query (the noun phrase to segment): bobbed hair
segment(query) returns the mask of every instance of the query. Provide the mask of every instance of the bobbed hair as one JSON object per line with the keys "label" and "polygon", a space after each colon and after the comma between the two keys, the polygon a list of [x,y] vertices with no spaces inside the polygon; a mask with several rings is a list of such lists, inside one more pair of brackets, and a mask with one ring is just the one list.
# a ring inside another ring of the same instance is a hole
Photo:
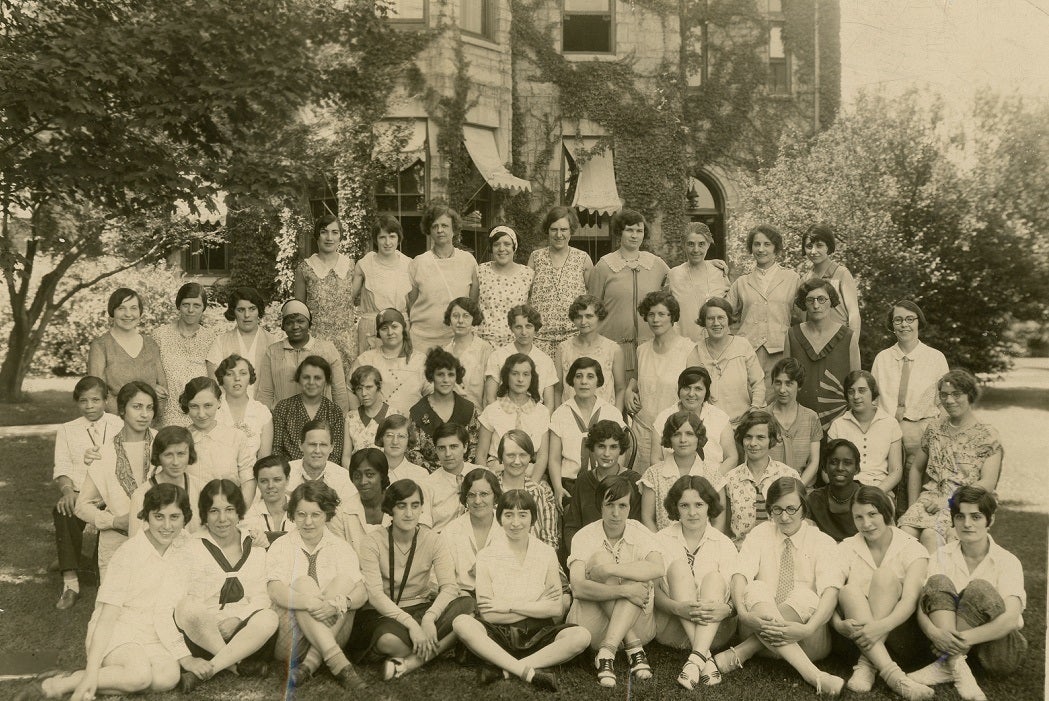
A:
{"label": "bobbed hair", "polygon": [[526,318],[528,322],[533,326],[537,333],[542,327],[542,319],[540,313],[536,308],[529,304],[523,304],[511,307],[507,314],[507,319],[508,327],[512,328],[518,316]]}
{"label": "bobbed hair", "polygon": [[290,463],[285,457],[278,455],[271,455],[258,459],[253,466],[253,474],[257,481],[260,472],[264,469],[275,467],[281,467],[286,479],[290,476]]}
{"label": "bobbed hair", "polygon": [[856,370],[850,372],[846,377],[843,384],[846,397],[849,392],[856,383],[861,380],[865,380],[871,393],[872,399],[876,401],[880,395],[880,391],[876,380],[870,372],[865,370]]}
{"label": "bobbed hair", "polygon": [[828,461],[835,451],[839,448],[843,447],[850,451],[854,460],[857,474],[861,464],[861,457],[859,449],[852,441],[842,438],[836,438],[828,441],[821,451],[820,462],[820,471],[826,471]]}
{"label": "bobbed hair", "polygon": [[468,495],[474,484],[478,481],[486,481],[492,490],[495,502],[497,504],[502,494],[502,490],[497,476],[488,469],[479,467],[471,470],[464,477],[460,490],[459,499],[461,504],[466,505],[468,501]]}
{"label": "bobbed hair", "polygon": [[425,211],[420,224],[423,235],[429,237],[431,229],[435,221],[442,216],[448,216],[451,221],[453,236],[459,236],[461,228],[461,216],[456,210],[445,204],[441,203],[431,203]]}
{"label": "bobbed hair", "polygon": [[941,390],[944,384],[949,383],[955,387],[956,389],[965,393],[970,403],[974,403],[979,398],[979,390],[977,378],[967,370],[958,368],[950,371],[942,376],[937,382],[937,392]]}
{"label": "bobbed hair", "polygon": [[195,282],[189,282],[184,284],[177,290],[175,306],[179,308],[184,300],[189,299],[200,298],[206,310],[209,300],[207,288],[200,284]]}
{"label": "bobbed hair", "polygon": [[680,521],[678,505],[684,493],[689,490],[696,490],[708,507],[708,520],[713,520],[721,514],[723,509],[719,496],[711,484],[705,477],[697,475],[685,475],[676,480],[668,491],[663,503],[669,518],[674,521]]}
{"label": "bobbed hair", "polygon": [[331,384],[333,373],[331,365],[326,359],[318,355],[311,355],[303,359],[296,368],[294,379],[296,383],[300,382],[302,372],[305,367],[313,367],[321,370],[324,375],[327,384]]}
{"label": "bobbed hair", "polygon": [[770,448],[779,443],[781,432],[778,422],[771,413],[763,410],[748,410],[742,417],[734,432],[734,438],[738,444],[742,444],[744,436],[752,428],[759,425],[767,425],[769,434]]}
{"label": "bobbed hair", "polygon": [[981,487],[974,485],[968,485],[957,488],[949,500],[949,508],[952,521],[959,515],[961,504],[968,503],[975,504],[979,510],[989,522],[994,518],[998,504],[997,499],[993,493]]}
{"label": "bobbed hair", "polygon": [[351,456],[349,470],[349,474],[352,480],[355,473],[360,471],[365,467],[370,467],[376,470],[380,475],[380,483],[383,491],[390,485],[389,474],[389,465],[387,457],[383,451],[374,447],[370,447],[355,451]]}
{"label": "bobbed hair", "polygon": [[98,377],[91,375],[87,375],[78,380],[73,390],[73,400],[78,401],[87,392],[96,389],[100,391],[103,400],[108,399],[109,394],[109,390],[108,386],[104,380]]}
{"label": "bobbed hair", "polygon": [[198,500],[198,512],[201,524],[205,525],[207,521],[207,515],[214,502],[215,498],[221,495],[225,497],[228,503],[235,507],[238,519],[243,519],[247,509],[240,487],[233,481],[226,479],[213,479],[202,487]]}
{"label": "bobbed hair", "polygon": [[530,436],[524,431],[520,429],[512,429],[504,433],[500,439],[497,449],[497,458],[502,461],[504,454],[507,441],[514,443],[528,454],[530,461],[535,461],[535,449],[534,444]]}
{"label": "bobbed hair", "polygon": [[619,445],[622,452],[626,447],[626,433],[622,426],[612,420],[605,419],[599,421],[590,428],[585,439],[585,444],[588,450],[593,451],[597,445],[613,438]]}
{"label": "bobbed hair", "polygon": [[223,314],[225,319],[232,322],[236,320],[236,308],[240,301],[247,301],[252,303],[258,309],[258,315],[260,319],[264,317],[266,304],[264,299],[257,289],[253,287],[243,286],[233,288],[228,295],[227,308]]}
{"label": "bobbed hair", "polygon": [[834,233],[830,224],[823,222],[812,224],[803,234],[801,244],[803,254],[805,249],[810,242],[823,242],[827,247],[828,254],[833,254],[836,249],[836,243]]}
{"label": "bobbed hair", "polygon": [[178,399],[180,408],[184,414],[188,414],[189,410],[189,404],[201,391],[210,390],[214,395],[216,400],[220,400],[222,396],[222,389],[214,379],[210,377],[201,376],[193,378],[187,382],[182,393],[180,394]]}
{"label": "bobbed hair", "polygon": [[901,299],[889,306],[887,317],[887,324],[890,331],[895,329],[893,322],[895,308],[903,308],[913,313],[918,319],[920,331],[925,331],[928,322],[922,310],[916,302],[908,299]]}
{"label": "bobbed hair", "polygon": [[850,510],[857,504],[874,506],[883,518],[886,525],[892,526],[895,522],[894,517],[895,509],[892,499],[882,490],[876,486],[868,485],[861,485],[856,491],[851,499]]}
{"label": "bobbed hair", "polygon": [[222,360],[215,371],[215,379],[221,387],[226,375],[234,369],[238,363],[243,362],[247,365],[249,372],[249,385],[253,385],[257,380],[256,370],[250,360],[238,354],[232,354]]}
{"label": "bobbed hair", "polygon": [[573,208],[561,205],[557,205],[549,209],[544,216],[540,224],[540,229],[539,233],[542,238],[548,237],[549,229],[553,223],[561,219],[567,219],[570,227],[571,235],[574,235],[581,225],[577,215]]}
{"label": "bobbed hair", "polygon": [[671,292],[664,290],[658,290],[647,293],[638,305],[637,310],[639,315],[644,319],[655,306],[662,305],[666,307],[670,315],[672,322],[677,323],[680,319],[680,305],[678,301]]}
{"label": "bobbed hair", "polygon": [[196,464],[197,456],[192,436],[187,428],[176,425],[169,425],[160,429],[154,437],[151,449],[150,462],[153,466],[159,467],[161,454],[173,445],[184,444],[188,446],[188,464]]}
{"label": "bobbed hair", "polygon": [[611,238],[618,243],[624,229],[628,226],[639,224],[644,225],[644,236],[643,241],[648,241],[650,234],[650,228],[645,218],[641,213],[631,209],[624,208],[614,214],[611,221]]}
{"label": "bobbed hair", "polygon": [[192,519],[192,510],[189,497],[185,489],[177,485],[166,483],[159,483],[148,490],[144,496],[142,508],[136,516],[141,520],[148,522],[149,514],[159,511],[165,507],[174,504],[178,506],[184,517],[184,524],[190,523]]}
{"label": "bobbed hair", "polygon": [[609,504],[629,496],[631,510],[634,508],[639,497],[635,484],[626,476],[619,474],[606,477],[599,482],[595,495],[594,503],[598,510],[602,509],[605,504]]}
{"label": "bobbed hair", "polygon": [[126,411],[127,405],[137,394],[142,393],[150,397],[153,403],[153,410],[155,415],[158,410],[159,400],[155,390],[152,386],[145,382],[140,380],[134,380],[122,386],[117,395],[117,401],[118,415],[123,417]]}
{"label": "bobbed hair", "polygon": [[432,436],[432,440],[435,446],[441,439],[454,436],[460,441],[464,448],[469,448],[469,434],[466,428],[460,424],[450,421],[439,424],[434,430]]}
{"label": "bobbed hair", "polygon": [[526,489],[513,489],[501,494],[497,502],[496,509],[496,519],[501,523],[502,514],[507,510],[528,510],[531,516],[531,523],[535,523],[538,516],[538,510],[536,502],[533,496]]}
{"label": "bobbed hair", "polygon": [[403,240],[403,229],[398,219],[391,215],[385,214],[379,216],[372,225],[371,230],[371,239],[374,250],[378,250],[378,238],[381,232],[396,234],[398,238],[398,246],[399,248]]}
{"label": "bobbed hair", "polygon": [[427,381],[433,382],[436,371],[440,369],[451,370],[455,375],[455,380],[457,384],[462,382],[466,371],[462,364],[457,357],[448,351],[438,346],[434,346],[427,351],[424,368],[424,375]]}
{"label": "bobbed hair", "polygon": [[829,299],[831,307],[836,307],[840,305],[841,299],[834,287],[829,280],[821,278],[816,278],[803,281],[797,290],[794,301],[794,307],[802,310],[806,309],[806,299],[809,293],[822,289],[826,292]]}
{"label": "bobbed hair", "polygon": [[697,437],[697,447],[696,451],[700,458],[704,457],[703,449],[708,440],[706,429],[701,419],[696,413],[689,411],[679,411],[672,414],[665,422],[662,433],[661,444],[664,448],[671,448],[673,435],[682,427],[687,424],[692,428]]}
{"label": "bobbed hair", "polygon": [[315,241],[320,235],[330,224],[335,223],[339,224],[338,228],[340,239],[341,240],[344,234],[343,228],[338,218],[334,215],[329,213],[321,216],[315,221],[313,233]]}
{"label": "bobbed hair", "polygon": [[725,311],[729,324],[737,323],[738,319],[734,310],[727,300],[721,297],[712,297],[707,300],[701,306],[697,315],[696,323],[701,327],[705,328],[707,314],[711,308],[717,308]]}
{"label": "bobbed hair", "polygon": [[758,234],[762,234],[766,236],[773,245],[775,254],[781,254],[783,250],[783,235],[778,229],[768,224],[761,224],[749,230],[746,240],[746,248],[747,252],[752,252],[754,240]]}
{"label": "bobbed hair", "polygon": [[766,512],[770,514],[772,508],[778,500],[792,493],[798,493],[802,509],[802,516],[807,518],[810,512],[806,495],[807,489],[803,482],[795,477],[785,476],[776,479],[769,487],[765,500]]}
{"label": "bobbed hair", "polygon": [[469,314],[471,317],[471,326],[480,326],[484,321],[484,315],[477,302],[468,297],[459,297],[452,300],[445,309],[443,320],[444,325],[451,326],[451,315],[454,308],[458,307]]}
{"label": "bobbed hair", "polygon": [[408,435],[407,442],[407,449],[411,449],[417,446],[418,442],[418,436],[414,425],[408,418],[398,414],[393,414],[387,416],[379,425],[376,432],[375,442],[377,446],[384,446],[384,436],[388,431],[405,428]]}
{"label": "bobbed hair", "polygon": [[410,479],[402,479],[391,483],[384,493],[381,507],[384,514],[391,515],[396,504],[406,500],[418,493],[420,503],[425,504],[425,495],[423,489],[414,481]]}
{"label": "bobbed hair", "polygon": [[565,378],[568,385],[574,387],[575,376],[578,371],[589,368],[594,368],[597,379],[597,386],[600,387],[604,385],[605,381],[604,373],[602,368],[600,362],[593,358],[586,356],[580,356],[571,363]]}
{"label": "bobbed hair", "polygon": [[330,424],[326,419],[320,418],[314,418],[304,423],[299,435],[300,443],[304,443],[309,432],[314,431],[326,431],[329,436],[329,441],[332,441],[332,429]]}
{"label": "bobbed hair", "polygon": [[133,298],[138,302],[140,313],[144,313],[145,309],[142,297],[137,291],[129,288],[121,287],[114,290],[109,297],[107,303],[107,313],[110,318],[114,317],[116,309],[122,305],[129,299]]}
{"label": "bobbed hair", "polygon": [[301,502],[308,502],[317,504],[325,515],[326,521],[330,521],[335,515],[341,501],[336,491],[320,480],[307,480],[294,489],[289,496],[287,511],[288,516],[294,520],[295,514]]}
{"label": "bobbed hair", "polygon": [[773,380],[781,374],[786,374],[789,379],[800,385],[804,382],[806,374],[804,368],[798,359],[793,357],[788,357],[780,360],[774,365],[771,374]]}
{"label": "bobbed hair", "polygon": [[373,366],[369,365],[362,365],[354,370],[350,378],[350,387],[352,392],[358,391],[364,382],[370,377],[375,384],[376,388],[381,391],[382,387],[382,379],[381,372]]}
{"label": "bobbed hair", "polygon": [[573,321],[578,318],[585,309],[592,307],[599,321],[604,321],[608,316],[608,312],[607,308],[601,299],[593,295],[587,294],[579,295],[569,306],[568,311],[568,318]]}

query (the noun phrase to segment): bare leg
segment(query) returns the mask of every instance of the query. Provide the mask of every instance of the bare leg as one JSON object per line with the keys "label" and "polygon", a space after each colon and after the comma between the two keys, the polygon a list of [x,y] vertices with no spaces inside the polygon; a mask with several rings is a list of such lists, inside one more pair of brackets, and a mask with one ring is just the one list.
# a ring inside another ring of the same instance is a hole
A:
{"label": "bare leg", "polygon": [[259,650],[270,638],[276,630],[278,623],[278,617],[274,611],[268,609],[256,612],[242,629],[235,634],[221,651],[215,654],[212,660],[213,667],[216,672],[231,667]]}
{"label": "bare leg", "polygon": [[587,648],[590,643],[590,636],[588,631],[580,625],[560,631],[553,642],[529,656],[522,659],[522,663],[531,668],[542,669],[561,664],[573,658]]}
{"label": "bare leg", "polygon": [[[137,645],[127,644],[117,648],[106,656],[99,671],[97,688],[99,694],[117,695],[138,693],[150,689],[153,682],[152,668],[141,647]],[[68,675],[59,676],[44,680],[42,687],[45,693],[51,698],[68,696],[78,687],[84,676],[84,671],[78,671]]]}
{"label": "bare leg", "polygon": [[[333,674],[337,674],[349,664],[334,633],[343,629],[347,618],[352,619],[354,612],[350,610],[340,616],[331,625],[315,619],[306,610],[295,610],[294,614],[296,622],[304,637],[309,641],[311,648],[302,664],[312,671],[316,670],[321,659],[327,665]],[[344,593],[352,589],[349,582],[333,580],[322,593],[314,580],[308,577],[303,577],[295,581],[292,586],[293,591],[307,596],[325,598],[332,592]]]}
{"label": "bare leg", "polygon": [[514,657],[491,639],[482,623],[470,615],[459,615],[453,622],[453,630],[470,650],[486,661],[492,663],[511,675],[523,678],[529,666],[522,661]]}
{"label": "bare leg", "polygon": [[[823,673],[819,670],[802,648],[801,643],[794,643],[778,646],[766,645],[759,637],[753,636],[757,641],[775,656],[781,657],[797,670],[804,680],[815,687]],[[777,607],[774,603],[761,601],[752,608],[754,615],[778,618],[790,621],[801,622],[795,611],[787,607]]]}

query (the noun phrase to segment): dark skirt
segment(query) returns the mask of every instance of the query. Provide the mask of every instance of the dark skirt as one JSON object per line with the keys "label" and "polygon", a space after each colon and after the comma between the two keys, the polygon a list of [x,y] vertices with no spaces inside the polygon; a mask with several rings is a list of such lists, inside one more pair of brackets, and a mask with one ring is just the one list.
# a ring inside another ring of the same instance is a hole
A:
{"label": "dark skirt", "polygon": [[520,621],[508,624],[497,624],[488,622],[477,614],[477,618],[485,628],[489,638],[514,657],[520,659],[531,655],[552,643],[561,631],[575,627],[574,624],[563,623],[559,624],[552,619],[525,618]]}
{"label": "dark skirt", "polygon": [[[371,607],[357,612],[354,622],[354,626],[345,648],[346,653],[353,662],[376,662],[384,657],[375,648],[376,644],[383,635],[393,635],[403,642],[409,649],[413,646],[408,629],[398,621],[380,614]],[[460,596],[449,603],[449,604],[435,622],[438,639],[442,639],[452,632],[452,623],[458,615],[472,615],[476,608],[474,599],[468,596]],[[421,622],[422,616],[432,607],[429,602],[402,608],[417,622]]]}

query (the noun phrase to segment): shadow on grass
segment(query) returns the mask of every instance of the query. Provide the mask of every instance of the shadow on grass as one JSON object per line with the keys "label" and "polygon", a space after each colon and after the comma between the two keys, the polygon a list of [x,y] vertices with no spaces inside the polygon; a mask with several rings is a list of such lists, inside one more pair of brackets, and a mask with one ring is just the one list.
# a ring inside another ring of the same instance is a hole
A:
{"label": "shadow on grass", "polygon": [[1043,411],[1049,411],[1049,392],[1040,388],[1002,388],[990,387],[983,390],[978,401],[977,409],[1003,409],[1007,408],[1028,409]]}
{"label": "shadow on grass", "polygon": [[0,403],[0,426],[13,426],[62,423],[72,420],[79,415],[76,404],[72,400],[72,396],[70,392],[54,390],[43,390],[27,394],[27,401],[16,403]]}

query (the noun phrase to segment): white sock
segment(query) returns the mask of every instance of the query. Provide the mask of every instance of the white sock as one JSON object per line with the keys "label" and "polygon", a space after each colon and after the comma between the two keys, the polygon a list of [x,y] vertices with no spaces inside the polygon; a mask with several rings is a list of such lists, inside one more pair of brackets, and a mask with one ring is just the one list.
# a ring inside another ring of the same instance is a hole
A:
{"label": "white sock", "polygon": [[76,570],[72,570],[63,572],[63,580],[64,588],[72,591],[76,593],[80,592],[78,576]]}

